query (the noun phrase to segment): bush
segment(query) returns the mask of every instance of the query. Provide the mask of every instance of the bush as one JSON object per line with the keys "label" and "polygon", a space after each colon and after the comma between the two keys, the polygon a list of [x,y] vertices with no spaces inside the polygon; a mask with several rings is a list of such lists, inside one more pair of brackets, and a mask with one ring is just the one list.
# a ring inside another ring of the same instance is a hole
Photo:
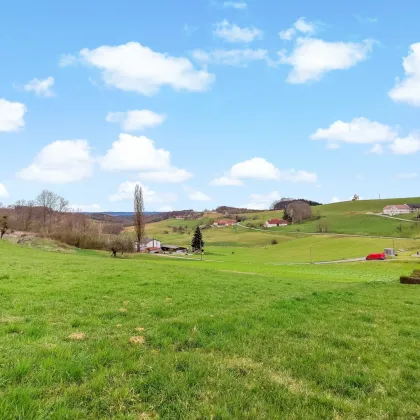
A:
{"label": "bush", "polygon": [[274,238],[271,242],[272,245],[277,245],[278,243],[279,242],[275,239]]}
{"label": "bush", "polygon": [[116,257],[118,252],[122,254],[126,253],[130,253],[134,252],[135,245],[133,240],[130,237],[126,236],[113,236],[109,238],[108,243],[108,250],[111,251],[113,256]]}

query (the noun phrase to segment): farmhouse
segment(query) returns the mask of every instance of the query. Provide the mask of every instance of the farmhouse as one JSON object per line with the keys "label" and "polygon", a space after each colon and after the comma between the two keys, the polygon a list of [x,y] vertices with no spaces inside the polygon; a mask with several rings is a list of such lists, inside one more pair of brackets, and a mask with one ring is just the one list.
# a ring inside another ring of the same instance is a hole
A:
{"label": "farmhouse", "polygon": [[412,210],[409,205],[405,204],[401,205],[389,205],[385,206],[383,210],[383,214],[393,216],[395,215],[408,214],[412,212]]}
{"label": "farmhouse", "polygon": [[264,223],[264,227],[266,228],[279,227],[287,226],[288,224],[289,223],[285,220],[280,219],[276,218],[273,218],[268,220]]}
{"label": "farmhouse", "polygon": [[222,220],[218,220],[213,223],[213,226],[216,227],[227,227],[232,226],[237,224],[237,221],[235,220],[226,219]]}
{"label": "farmhouse", "polygon": [[161,245],[161,250],[165,253],[184,254],[188,253],[188,249],[187,248],[176,245]]}
{"label": "farmhouse", "polygon": [[135,243],[135,248],[136,252],[147,251],[152,248],[161,248],[161,242],[158,240],[145,237],[145,238],[142,239],[140,243],[138,242]]}

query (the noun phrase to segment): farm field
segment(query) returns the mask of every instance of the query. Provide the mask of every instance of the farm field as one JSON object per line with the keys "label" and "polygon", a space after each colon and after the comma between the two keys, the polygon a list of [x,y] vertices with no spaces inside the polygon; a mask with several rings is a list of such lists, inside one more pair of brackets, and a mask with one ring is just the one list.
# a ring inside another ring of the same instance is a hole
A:
{"label": "farm field", "polygon": [[147,256],[112,260],[107,254],[86,251],[70,254],[27,248],[0,241],[0,419],[69,418],[74,419],[120,418],[147,419],[221,418],[225,419],[248,418],[270,419],[279,418],[416,418],[420,410],[420,365],[418,319],[420,304],[420,287],[399,285],[398,276],[409,273],[420,264],[412,262],[358,263],[324,266],[308,265],[284,266],[265,264],[257,258],[247,264],[233,261],[195,261]]}

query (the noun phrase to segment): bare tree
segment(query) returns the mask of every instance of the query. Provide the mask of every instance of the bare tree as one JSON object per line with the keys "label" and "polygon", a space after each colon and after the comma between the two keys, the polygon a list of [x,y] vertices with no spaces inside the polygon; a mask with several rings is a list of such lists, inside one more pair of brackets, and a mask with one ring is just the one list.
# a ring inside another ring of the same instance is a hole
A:
{"label": "bare tree", "polygon": [[312,210],[308,203],[301,201],[294,201],[288,205],[285,211],[284,215],[284,219],[289,221],[293,223],[293,224],[302,222],[301,221],[310,219],[312,216]]}
{"label": "bare tree", "polygon": [[35,205],[33,201],[18,200],[13,206],[16,218],[19,228],[26,231],[30,230],[33,216],[33,209]]}
{"label": "bare tree", "polygon": [[7,232],[8,226],[8,218],[5,214],[5,216],[3,216],[0,222],[0,239],[3,239],[4,234]]}
{"label": "bare tree", "polygon": [[138,183],[135,188],[134,197],[134,224],[136,236],[137,244],[137,252],[141,251],[140,250],[140,245],[141,241],[144,237],[145,233],[145,226],[144,209],[143,192],[141,187]]}

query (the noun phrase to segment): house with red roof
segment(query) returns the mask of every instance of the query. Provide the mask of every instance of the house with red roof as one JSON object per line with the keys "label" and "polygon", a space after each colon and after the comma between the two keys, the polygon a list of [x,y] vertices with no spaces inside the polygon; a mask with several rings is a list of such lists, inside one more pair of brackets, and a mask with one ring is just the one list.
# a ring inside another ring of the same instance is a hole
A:
{"label": "house with red roof", "polygon": [[400,205],[396,204],[398,205],[388,205],[384,207],[383,212],[384,215],[394,216],[395,215],[408,214],[412,212],[412,208],[408,205],[406,204]]}
{"label": "house with red roof", "polygon": [[237,224],[237,221],[235,220],[227,219],[224,219],[220,220],[216,220],[213,224],[214,227],[228,227],[233,226]]}
{"label": "house with red roof", "polygon": [[279,227],[283,227],[288,225],[288,222],[285,220],[280,219],[276,218],[273,218],[268,220],[264,223],[264,227],[266,228]]}

